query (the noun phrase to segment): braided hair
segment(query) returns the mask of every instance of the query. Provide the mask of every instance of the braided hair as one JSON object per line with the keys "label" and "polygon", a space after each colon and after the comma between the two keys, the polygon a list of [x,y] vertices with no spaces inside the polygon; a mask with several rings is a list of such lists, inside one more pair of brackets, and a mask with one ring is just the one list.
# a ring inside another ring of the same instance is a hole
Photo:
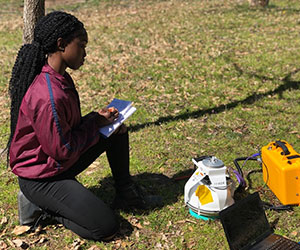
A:
{"label": "braided hair", "polygon": [[11,108],[10,112],[11,118],[9,139],[7,145],[7,161],[9,158],[9,151],[12,139],[14,135],[17,123],[20,105],[27,90],[35,78],[40,72],[46,61],[46,56],[57,51],[57,42],[58,38],[63,38],[67,44],[80,35],[85,29],[83,23],[78,20],[75,16],[61,11],[54,11],[41,18],[38,22],[34,30],[34,38],[32,43],[23,45],[20,49],[17,56],[14,66],[13,66],[11,78],[9,84],[9,93],[11,100]]}

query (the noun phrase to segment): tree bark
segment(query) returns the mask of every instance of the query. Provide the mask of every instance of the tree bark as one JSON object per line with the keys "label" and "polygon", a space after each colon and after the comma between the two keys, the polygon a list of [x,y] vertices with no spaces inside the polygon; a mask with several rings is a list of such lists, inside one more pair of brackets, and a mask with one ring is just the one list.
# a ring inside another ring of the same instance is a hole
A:
{"label": "tree bark", "polygon": [[253,6],[258,6],[265,7],[269,4],[269,0],[248,0],[250,5]]}
{"label": "tree bark", "polygon": [[45,15],[45,0],[24,0],[24,7],[23,18],[24,22],[23,35],[23,40],[24,44],[26,43],[30,43],[33,41],[34,33],[34,29],[36,24],[39,19],[40,18]]}

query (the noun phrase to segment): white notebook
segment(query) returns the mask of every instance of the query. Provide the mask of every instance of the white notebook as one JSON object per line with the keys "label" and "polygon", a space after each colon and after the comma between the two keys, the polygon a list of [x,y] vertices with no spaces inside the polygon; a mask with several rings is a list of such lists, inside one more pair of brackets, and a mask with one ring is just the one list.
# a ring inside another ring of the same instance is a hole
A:
{"label": "white notebook", "polygon": [[114,98],[112,101],[107,107],[114,107],[119,111],[119,115],[118,119],[111,124],[108,125],[100,128],[100,133],[105,137],[109,137],[120,125],[136,111],[136,108],[132,106],[132,102],[130,101],[122,100]]}

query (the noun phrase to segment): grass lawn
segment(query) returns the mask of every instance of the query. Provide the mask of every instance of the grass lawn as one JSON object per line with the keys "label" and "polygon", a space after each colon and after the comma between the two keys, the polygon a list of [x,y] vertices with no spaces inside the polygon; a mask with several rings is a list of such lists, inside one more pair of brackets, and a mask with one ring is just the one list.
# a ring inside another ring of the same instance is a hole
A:
{"label": "grass lawn", "polygon": [[[0,249],[13,249],[13,240],[20,239],[31,249],[195,249],[212,250],[229,249],[220,222],[216,220],[208,221],[198,220],[190,216],[184,204],[183,188],[187,179],[175,181],[175,177],[189,174],[193,168],[192,157],[204,155],[214,155],[223,161],[229,169],[234,169],[233,159],[253,155],[270,142],[279,139],[287,140],[300,154],[300,33],[300,2],[296,0],[272,0],[266,9],[249,7],[247,0],[154,0],[144,1],[126,0],[110,1],[106,0],[66,1],[64,5],[59,1],[46,1],[47,10],[64,10],[76,15],[85,25],[89,35],[86,64],[78,71],[71,72],[80,93],[83,114],[107,105],[114,97],[133,101],[137,111],[126,123],[130,127],[131,170],[135,180],[146,188],[149,193],[158,193],[164,197],[165,205],[160,209],[141,214],[121,212],[121,229],[116,240],[107,243],[87,241],[58,225],[49,225],[39,232],[17,236],[12,232],[18,224],[17,205],[18,186],[16,177],[6,167],[6,155],[2,155],[0,169]],[[0,0],[1,7],[0,14],[0,148],[5,148],[9,133],[9,98],[7,93],[10,74],[17,52],[22,42],[22,1],[12,1]],[[112,201],[114,193],[110,170],[104,154],[83,173],[78,177],[81,182],[108,203]],[[295,206],[293,211],[267,211],[267,215],[276,232],[300,242],[300,208]],[[251,175],[252,184],[248,192],[259,191],[262,199],[276,205],[281,204],[262,180],[262,172]],[[260,168],[259,163],[251,161],[242,166],[244,173]]]}

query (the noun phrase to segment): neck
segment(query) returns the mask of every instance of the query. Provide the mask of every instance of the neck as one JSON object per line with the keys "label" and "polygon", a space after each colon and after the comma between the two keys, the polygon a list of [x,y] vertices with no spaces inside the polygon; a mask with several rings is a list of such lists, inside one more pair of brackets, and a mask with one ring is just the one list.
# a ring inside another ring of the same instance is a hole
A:
{"label": "neck", "polygon": [[47,61],[50,67],[58,73],[63,76],[65,73],[66,68],[67,68],[65,64],[61,58],[60,53],[56,53],[58,52],[48,55],[48,57]]}

